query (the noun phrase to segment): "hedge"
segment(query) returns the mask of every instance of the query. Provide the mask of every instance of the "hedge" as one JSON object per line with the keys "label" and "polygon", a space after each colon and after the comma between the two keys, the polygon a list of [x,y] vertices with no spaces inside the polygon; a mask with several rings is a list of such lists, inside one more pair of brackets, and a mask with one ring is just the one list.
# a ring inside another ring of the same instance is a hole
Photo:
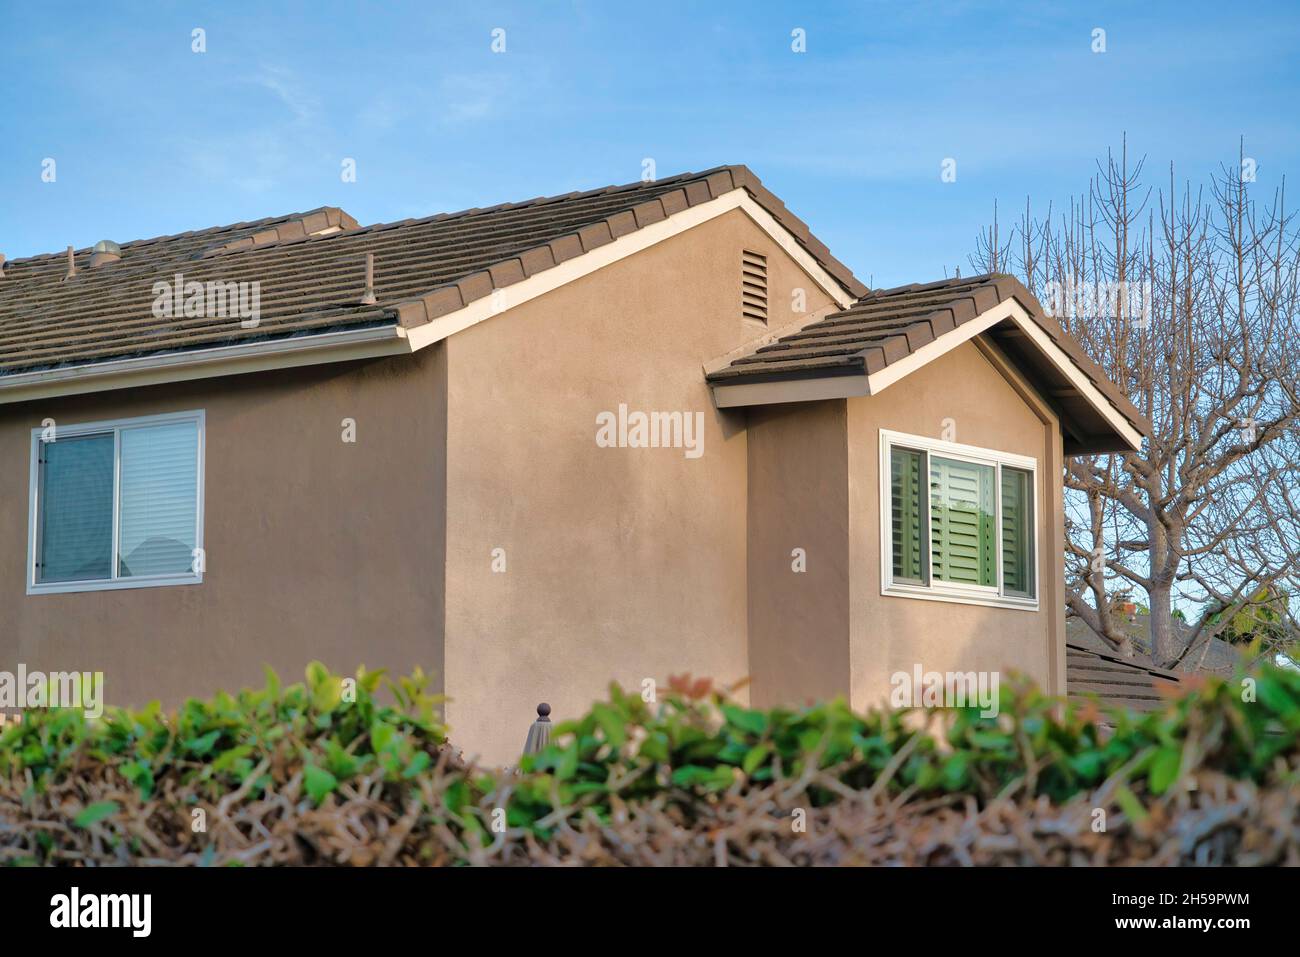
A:
{"label": "hedge", "polygon": [[1268,665],[1248,678],[1189,678],[1160,710],[1140,715],[1053,700],[1022,679],[1001,683],[1000,716],[986,719],[973,709],[853,712],[840,700],[796,710],[747,708],[703,681],[674,680],[654,704],[617,688],[576,721],[557,724],[551,746],[509,770],[469,767],[451,745],[423,673],[397,679],[363,669],[347,681],[313,662],[302,683],[284,685],[268,670],[264,687],[187,702],[176,711],[111,709],[94,722],[77,710],[38,710],[0,732],[0,863],[12,865],[141,864],[232,865],[295,864],[937,864],[1300,863],[1300,673]]}

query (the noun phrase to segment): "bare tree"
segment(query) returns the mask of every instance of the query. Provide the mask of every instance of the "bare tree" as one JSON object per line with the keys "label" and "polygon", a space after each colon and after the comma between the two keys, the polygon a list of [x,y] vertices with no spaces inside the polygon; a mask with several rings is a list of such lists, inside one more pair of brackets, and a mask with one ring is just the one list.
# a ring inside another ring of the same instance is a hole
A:
{"label": "bare tree", "polygon": [[[1205,187],[1176,186],[1171,165],[1167,189],[1142,186],[1143,161],[1130,165],[1125,144],[1118,157],[1109,152],[1083,197],[1070,200],[1068,212],[1034,219],[1029,206],[1004,250],[995,227],[979,236],[971,263],[977,271],[1014,271],[1152,422],[1153,434],[1138,453],[1072,457],[1067,462],[1067,607],[1121,653],[1133,654],[1130,640],[1110,612],[1116,593],[1145,591],[1151,617],[1151,655],[1158,665],[1193,668],[1210,639],[1238,612],[1269,596],[1296,596],[1300,578],[1300,401],[1297,397],[1300,359],[1300,236],[1282,184],[1262,207],[1251,197],[1255,163],[1240,154],[1236,166],[1222,166]],[[1229,612],[1199,620],[1189,641],[1175,635],[1172,606],[1175,593]]]}

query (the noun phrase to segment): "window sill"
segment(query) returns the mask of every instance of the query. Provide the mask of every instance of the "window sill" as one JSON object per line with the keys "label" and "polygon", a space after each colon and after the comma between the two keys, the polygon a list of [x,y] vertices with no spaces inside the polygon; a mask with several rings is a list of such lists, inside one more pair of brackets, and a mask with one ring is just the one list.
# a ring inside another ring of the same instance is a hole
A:
{"label": "window sill", "polygon": [[1039,600],[997,595],[981,595],[924,587],[906,586],[895,583],[882,587],[881,596],[907,598],[990,607],[1012,610],[1034,612],[1040,609]]}
{"label": "window sill", "polygon": [[27,595],[59,594],[159,587],[202,584],[202,575],[185,575],[130,578],[107,581],[86,581],[28,584]]}

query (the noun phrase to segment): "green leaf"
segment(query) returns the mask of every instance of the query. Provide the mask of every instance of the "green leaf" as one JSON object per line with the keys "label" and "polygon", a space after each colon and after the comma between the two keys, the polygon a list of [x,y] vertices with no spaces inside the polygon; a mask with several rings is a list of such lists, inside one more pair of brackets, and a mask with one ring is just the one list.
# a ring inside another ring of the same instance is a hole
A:
{"label": "green leaf", "polygon": [[278,699],[281,692],[281,682],[279,676],[269,665],[264,665],[264,671],[266,686],[266,690],[269,696],[273,699]]}
{"label": "green leaf", "polygon": [[752,775],[757,768],[765,761],[771,750],[768,745],[759,744],[752,747],[744,757],[742,764],[742,769],[746,775]]}
{"label": "green leaf", "polygon": [[669,758],[669,739],[663,731],[655,730],[648,735],[642,742],[639,751],[641,756],[657,762],[667,762]]}
{"label": "green leaf", "polygon": [[414,778],[428,767],[430,763],[430,755],[426,752],[422,751],[418,752],[402,773],[402,777],[407,780]]}
{"label": "green leaf", "polygon": [[319,805],[327,795],[333,791],[338,783],[334,775],[324,769],[314,765],[308,765],[304,770],[304,785],[309,796]]}
{"label": "green leaf", "polygon": [[969,782],[967,773],[970,760],[970,756],[963,752],[955,752],[945,761],[942,772],[942,783],[945,790],[951,792],[958,791]]}
{"label": "green leaf", "polygon": [[738,728],[751,734],[760,735],[765,734],[769,726],[768,715],[761,711],[745,709],[734,705],[727,704],[721,707],[721,711],[728,722]]}
{"label": "green leaf", "polygon": [[239,745],[224,752],[211,762],[210,766],[213,772],[221,772],[231,769],[239,759],[243,758],[252,753],[253,749],[251,745]]}
{"label": "green leaf", "polygon": [[562,780],[570,780],[576,773],[579,759],[578,742],[574,741],[563,751],[556,768],[556,776]]}
{"label": "green leaf", "polygon": [[1265,674],[1258,677],[1257,682],[1257,692],[1258,700],[1274,713],[1280,715],[1285,715],[1294,711],[1296,707],[1285,687],[1271,675]]}
{"label": "green leaf", "polygon": [[1154,794],[1163,794],[1177,778],[1181,762],[1181,753],[1178,748],[1171,746],[1164,746],[1157,751],[1148,771],[1148,784]]}
{"label": "green leaf", "polygon": [[372,726],[370,732],[372,750],[376,753],[386,750],[392,742],[396,734],[396,730],[390,725],[377,720]]}
{"label": "green leaf", "polygon": [[1116,802],[1127,816],[1136,823],[1144,822],[1148,816],[1146,811],[1137,797],[1126,785],[1119,785],[1116,790],[1115,796]]}
{"label": "green leaf", "polygon": [[1081,776],[1089,780],[1095,780],[1100,774],[1103,764],[1103,755],[1096,751],[1087,751],[1074,755],[1070,760],[1070,765]]}
{"label": "green leaf", "polygon": [[616,710],[605,704],[597,703],[592,707],[592,713],[604,734],[606,741],[615,748],[621,748],[626,739],[626,731],[623,720]]}
{"label": "green leaf", "polygon": [[197,738],[191,738],[184,743],[185,748],[193,754],[201,756],[208,754],[212,749],[221,735],[221,730],[217,729]]}
{"label": "green leaf", "polygon": [[93,824],[105,819],[118,812],[121,806],[115,801],[103,801],[91,804],[86,807],[75,817],[73,822],[76,827],[86,828]]}

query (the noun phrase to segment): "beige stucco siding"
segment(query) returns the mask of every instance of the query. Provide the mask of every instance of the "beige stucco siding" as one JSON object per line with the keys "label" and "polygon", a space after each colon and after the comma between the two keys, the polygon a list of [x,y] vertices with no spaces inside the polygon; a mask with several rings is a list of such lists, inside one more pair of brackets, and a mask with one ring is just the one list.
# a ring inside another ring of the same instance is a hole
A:
{"label": "beige stucco siding", "polygon": [[[0,649],[0,668],[103,670],[109,703],[139,705],[156,698],[172,706],[184,697],[261,683],[263,662],[274,666],[286,680],[298,680],[312,658],[350,674],[361,663],[405,673],[418,664],[442,680],[442,386],[445,382],[444,349],[436,346],[414,357],[311,367],[0,407]],[[25,594],[30,430],[47,417],[65,425],[194,409],[206,413],[205,526],[206,572],[202,584],[31,596]],[[356,420],[356,444],[342,442],[344,418]]]}
{"label": "beige stucco siding", "polygon": [[[876,395],[848,400],[849,497],[850,548],[853,586],[851,613],[851,701],[859,709],[887,699],[890,675],[897,671],[911,672],[917,663],[927,672],[1016,670],[1030,675],[1050,690],[1063,690],[1063,622],[1060,615],[1063,561],[1059,533],[1061,468],[1059,426],[1049,410],[1021,395],[973,342],[958,347]],[[880,431],[884,429],[941,440],[949,423],[954,429],[947,437],[960,444],[1031,457],[1037,460],[1037,494],[1039,610],[1030,611],[883,595],[881,585]]]}
{"label": "beige stucco siding", "polygon": [[845,400],[753,407],[748,414],[749,478],[749,623],[752,702],[760,706],[796,704],[846,695],[850,668],[849,623],[851,580],[849,557],[847,412]]}
{"label": "beige stucco siding", "polygon": [[[790,322],[791,289],[804,288],[810,312],[830,302],[803,272],[739,209],[479,324],[448,339],[449,389],[446,669],[453,734],[465,749],[496,762],[515,758],[537,702],[548,701],[559,719],[580,714],[615,680],[630,690],[684,671],[730,682],[748,675],[746,552],[747,455],[743,413],[715,411],[701,365],[757,337],[764,329],[740,319],[740,259],[744,247],[767,255],[773,323]],[[678,448],[600,448],[596,444],[597,414],[616,411],[622,402],[629,410],[704,413],[703,456],[691,460]],[[506,571],[493,571],[494,548],[503,550]]]}

